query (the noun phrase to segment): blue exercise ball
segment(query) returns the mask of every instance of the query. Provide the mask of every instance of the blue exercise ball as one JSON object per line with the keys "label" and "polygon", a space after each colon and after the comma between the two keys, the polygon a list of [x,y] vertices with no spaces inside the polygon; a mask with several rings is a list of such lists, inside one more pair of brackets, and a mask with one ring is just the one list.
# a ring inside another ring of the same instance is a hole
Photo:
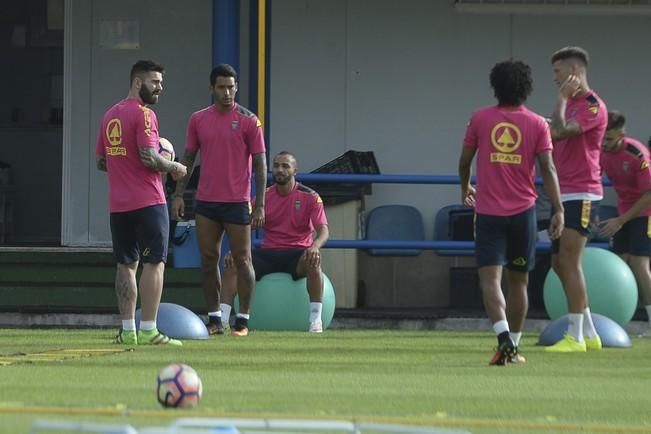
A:
{"label": "blue exercise ball", "polygon": [[[289,331],[307,331],[309,327],[309,297],[306,286],[307,278],[301,278],[297,280],[293,280],[291,275],[286,273],[271,273],[263,277],[256,285],[250,310],[249,330]],[[323,273],[324,286],[323,295],[322,321],[324,330],[328,327],[334,315],[335,305],[335,296],[333,287],[328,277]],[[234,301],[234,308],[237,313],[239,304],[237,296]]]}
{"label": "blue exercise ball", "polygon": [[[209,335],[204,322],[192,311],[180,305],[171,303],[160,303],[157,316],[157,327],[160,332],[172,338],[179,339],[208,339]],[[136,320],[136,324],[138,329],[142,313],[140,308],[138,309],[135,316]]]}
{"label": "blue exercise ball", "polygon": [[[592,317],[596,330],[600,337],[604,347],[623,348],[630,348],[632,344],[626,331],[616,322],[602,315],[593,313]],[[565,315],[552,322],[544,329],[539,338],[538,345],[543,345],[547,346],[552,345],[562,339],[568,328],[568,315]]]}
{"label": "blue exercise ball", "polygon": [[[590,309],[594,313],[598,313],[611,319],[623,326],[629,323],[633,316],[638,302],[638,292],[636,280],[628,265],[617,255],[605,249],[591,247],[587,247],[584,252],[582,262],[587,289]],[[544,282],[544,305],[549,316],[553,321],[568,313],[566,296],[559,278],[551,268]]]}

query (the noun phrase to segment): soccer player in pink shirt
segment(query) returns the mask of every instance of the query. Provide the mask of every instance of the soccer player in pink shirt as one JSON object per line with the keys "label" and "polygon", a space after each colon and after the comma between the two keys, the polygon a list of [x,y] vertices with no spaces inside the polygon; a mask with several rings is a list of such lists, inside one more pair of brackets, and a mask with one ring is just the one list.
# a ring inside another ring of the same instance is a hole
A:
{"label": "soccer player in pink shirt", "polygon": [[[520,339],[528,308],[527,288],[529,272],[534,268],[537,229],[535,175],[535,164],[539,163],[545,190],[556,210],[550,219],[549,234],[552,239],[559,237],[564,225],[563,210],[556,173],[551,154],[552,150],[549,129],[545,119],[523,106],[533,87],[530,67],[519,61],[505,61],[495,65],[490,74],[490,83],[498,104],[474,111],[466,131],[459,166],[462,195],[462,202],[475,207],[476,258],[485,309],[497,337],[498,347],[489,364],[496,365],[526,362],[518,349]],[[477,154],[477,188],[470,184],[471,164]],[[503,267],[507,269],[508,295],[505,300],[501,285]]]}
{"label": "soccer player in pink shirt", "polygon": [[608,112],[608,127],[602,143],[601,166],[604,174],[609,178],[617,194],[618,217],[600,222],[600,234],[606,237],[614,236],[612,250],[619,255],[629,266],[635,276],[649,320],[649,328],[642,336],[651,338],[651,273],[650,268],[651,246],[651,159],[649,150],[645,145],[634,139],[626,136],[625,127],[626,117],[620,112]]}
{"label": "soccer player in pink shirt", "polygon": [[[297,163],[293,154],[284,151],[277,154],[273,160],[272,172],[274,184],[267,188],[265,211],[264,238],[260,249],[256,249],[251,253],[257,281],[265,275],[276,272],[284,272],[292,275],[295,280],[302,277],[307,277],[307,289],[310,299],[309,332],[321,334],[323,330],[321,316],[322,312],[323,280],[321,267],[320,250],[329,237],[328,224],[322,200],[316,192],[296,181]],[[223,320],[226,327],[234,295],[238,292],[240,312],[249,313],[251,293],[238,287],[232,257],[228,255],[225,262],[223,303],[221,307],[223,314]]]}
{"label": "soccer player in pink shirt", "polygon": [[[182,345],[180,341],[168,337],[159,332],[156,326],[156,318],[162,292],[164,272],[168,244],[169,218],[160,172],[170,173],[174,177],[186,176],[186,167],[179,163],[169,161],[158,154],[159,136],[156,114],[147,106],[157,103],[162,90],[163,66],[151,61],[139,61],[131,68],[129,93],[127,97],[110,108],[103,117],[96,145],[97,169],[108,172],[110,220],[114,255],[117,265],[115,286],[122,325],[115,342],[129,345],[144,344],[163,344]],[[140,332],[136,334],[135,315],[138,286],[135,275],[140,261],[144,264],[139,284],[142,309]]]}
{"label": "soccer player in pink shirt", "polygon": [[599,203],[603,196],[599,163],[601,143],[607,126],[607,110],[605,104],[589,86],[587,80],[588,53],[580,47],[565,47],[553,53],[551,60],[554,79],[559,86],[559,92],[550,123],[554,148],[553,157],[557,168],[565,214],[565,228],[560,238],[552,241],[552,266],[562,282],[568,305],[568,329],[564,338],[545,349],[552,352],[582,352],[602,349],[601,340],[595,329],[589,307],[586,286],[581,262],[582,254],[591,231],[591,223],[596,220]]}
{"label": "soccer player in pink shirt", "polygon": [[[255,283],[255,276],[251,261],[251,227],[262,227],[264,220],[265,191],[267,170],[264,138],[261,122],[254,113],[234,101],[237,90],[237,74],[231,65],[219,64],[210,73],[210,90],[214,97],[214,104],[192,114],[188,125],[185,152],[182,162],[192,169],[198,152],[201,154],[201,167],[196,198],[195,213],[198,240],[201,259],[201,280],[209,318],[207,327],[210,334],[223,334],[220,305],[221,278],[218,267],[221,245],[224,234],[228,235],[237,274],[238,287],[245,291],[252,291]],[[192,171],[190,170],[186,177],[178,182],[171,207],[173,219],[180,220],[184,213],[183,193]],[[238,315],[236,323],[231,332],[235,336],[246,335],[248,331],[248,314]],[[255,172],[256,192],[255,206],[251,213],[250,206],[252,165]]]}

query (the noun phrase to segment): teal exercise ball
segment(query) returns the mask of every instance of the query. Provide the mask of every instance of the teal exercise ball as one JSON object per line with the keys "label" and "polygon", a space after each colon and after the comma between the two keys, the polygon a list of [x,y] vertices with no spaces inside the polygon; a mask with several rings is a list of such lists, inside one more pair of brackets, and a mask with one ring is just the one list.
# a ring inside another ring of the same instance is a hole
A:
{"label": "teal exercise ball", "polygon": [[[297,280],[293,280],[291,275],[286,273],[272,273],[262,277],[256,284],[250,311],[249,330],[289,331],[307,331],[309,327],[309,297],[306,286],[307,278],[301,278]],[[322,321],[324,330],[328,327],[332,320],[335,308],[335,296],[333,287],[327,276],[323,274],[324,285],[323,296]],[[237,313],[239,302],[237,296],[234,302],[234,308]]]}
{"label": "teal exercise ball", "polygon": [[[637,306],[638,298],[638,292],[635,278],[629,267],[619,256],[605,249],[591,247],[587,247],[583,253],[582,263],[588,294],[588,301],[591,312],[598,313],[611,319],[623,327],[630,322]],[[566,297],[559,278],[551,268],[546,277],[544,285],[544,302],[546,310],[551,319],[555,320],[568,313]]]}

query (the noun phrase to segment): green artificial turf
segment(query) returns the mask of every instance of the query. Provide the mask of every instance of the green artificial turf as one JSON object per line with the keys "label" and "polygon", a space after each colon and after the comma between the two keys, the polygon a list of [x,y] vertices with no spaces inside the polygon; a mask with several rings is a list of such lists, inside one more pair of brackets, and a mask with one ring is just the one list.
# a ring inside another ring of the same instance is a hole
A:
{"label": "green artificial turf", "polygon": [[[24,362],[26,355],[61,349],[97,349],[120,350],[125,347],[111,344],[111,330],[37,330],[0,329],[0,363],[21,362],[0,366],[0,433],[26,433],[35,419],[93,421],[131,424],[135,427],[166,425],[176,417],[246,417],[330,419],[426,425],[463,429],[475,433],[630,432],[651,432],[651,340],[634,339],[632,349],[611,349],[585,354],[548,354],[535,345],[536,336],[526,334],[522,346],[528,363],[503,367],[488,367],[495,341],[492,334],[427,331],[357,331],[333,330],[317,336],[306,333],[253,332],[246,339],[221,336],[205,340],[186,341],[182,348],[140,346],[131,351],[54,361]],[[172,362],[187,363],[196,369],[203,381],[204,395],[199,408],[188,411],[162,409],[155,399],[157,370]]]}

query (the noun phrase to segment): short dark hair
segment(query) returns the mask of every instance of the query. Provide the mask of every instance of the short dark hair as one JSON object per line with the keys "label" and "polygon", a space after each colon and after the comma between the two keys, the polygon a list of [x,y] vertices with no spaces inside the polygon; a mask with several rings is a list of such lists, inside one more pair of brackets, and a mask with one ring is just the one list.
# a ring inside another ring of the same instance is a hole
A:
{"label": "short dark hair", "polygon": [[214,86],[218,77],[233,77],[237,83],[237,73],[231,65],[227,64],[219,64],[212,69],[210,76],[210,84]]}
{"label": "short dark hair", "polygon": [[130,74],[130,84],[138,76],[144,73],[153,72],[158,72],[162,74],[164,73],[164,67],[160,64],[150,60],[139,60],[132,66]]}
{"label": "short dark hair", "polygon": [[616,129],[620,129],[624,127],[626,122],[626,118],[625,118],[624,114],[618,111],[608,111],[608,119],[607,130]]}
{"label": "short dark hair", "polygon": [[516,106],[524,103],[533,90],[533,80],[531,74],[531,68],[526,64],[521,61],[508,60],[495,64],[490,73],[490,82],[491,86],[494,90],[494,94],[498,101],[499,105],[512,105]]}
{"label": "short dark hair", "polygon": [[296,156],[291,152],[284,150],[279,152],[274,156],[274,158],[278,156],[288,156],[295,160],[296,162]]}
{"label": "short dark hair", "polygon": [[574,59],[580,61],[586,67],[589,63],[589,56],[588,52],[584,49],[580,47],[576,46],[568,46],[558,50],[552,54],[551,59],[552,64],[560,60]]}

